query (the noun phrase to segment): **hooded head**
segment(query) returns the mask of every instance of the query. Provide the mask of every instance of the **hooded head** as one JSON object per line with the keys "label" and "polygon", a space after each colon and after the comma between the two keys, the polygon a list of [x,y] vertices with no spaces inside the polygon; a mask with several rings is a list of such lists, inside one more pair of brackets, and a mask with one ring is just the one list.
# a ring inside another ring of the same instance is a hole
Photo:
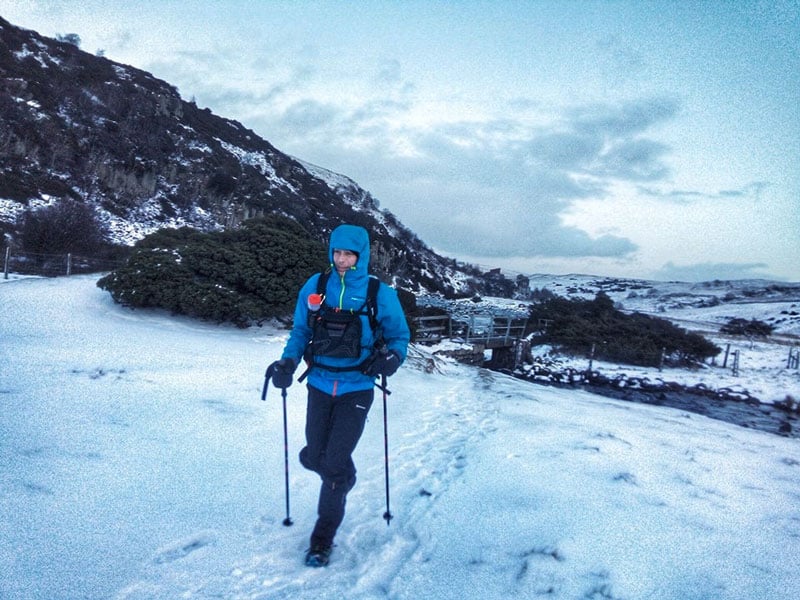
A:
{"label": "hooded head", "polygon": [[354,252],[359,256],[354,270],[360,278],[368,276],[368,268],[370,256],[370,246],[369,237],[367,232],[363,227],[347,224],[343,224],[334,229],[330,236],[329,255],[329,261],[333,265],[333,256],[334,250],[348,250]]}

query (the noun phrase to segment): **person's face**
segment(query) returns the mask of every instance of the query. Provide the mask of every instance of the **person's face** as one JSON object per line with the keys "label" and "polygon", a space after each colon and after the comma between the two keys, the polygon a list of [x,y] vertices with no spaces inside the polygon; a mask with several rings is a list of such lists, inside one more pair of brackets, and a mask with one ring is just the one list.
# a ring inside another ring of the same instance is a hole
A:
{"label": "person's face", "polygon": [[333,255],[333,259],[335,267],[340,276],[342,275],[352,268],[356,264],[358,257],[354,251],[346,250],[334,249]]}

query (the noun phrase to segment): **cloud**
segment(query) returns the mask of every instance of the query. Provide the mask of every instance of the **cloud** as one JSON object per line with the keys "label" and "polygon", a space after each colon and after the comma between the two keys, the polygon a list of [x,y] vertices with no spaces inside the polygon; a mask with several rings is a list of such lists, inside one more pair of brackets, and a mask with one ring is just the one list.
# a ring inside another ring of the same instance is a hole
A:
{"label": "cloud", "polygon": [[609,140],[623,139],[636,134],[642,133],[656,125],[670,121],[676,117],[680,110],[680,103],[674,98],[663,96],[643,99],[616,104],[594,104],[573,108],[567,115],[576,131],[580,131],[593,135],[600,135]]}
{"label": "cloud", "polygon": [[[427,242],[445,254],[493,257],[513,256],[626,258],[639,248],[631,240],[612,234],[593,236],[577,228],[565,225],[561,217],[576,200],[607,198],[614,181],[651,182],[664,178],[668,172],[664,161],[671,148],[647,136],[648,128],[674,115],[678,108],[672,101],[647,99],[618,106],[595,106],[572,110],[551,126],[530,126],[510,113],[495,119],[447,120],[418,127],[403,119],[416,107],[410,99],[397,99],[366,98],[358,105],[342,111],[338,105],[307,101],[295,104],[278,121],[280,130],[290,128],[296,144],[306,135],[310,155],[296,149],[292,152],[317,164],[336,165],[336,169],[356,179]],[[325,148],[315,141],[324,135]]]}
{"label": "cloud", "polygon": [[616,35],[609,35],[597,41],[596,46],[599,52],[599,58],[606,57],[607,69],[610,73],[612,79],[622,81],[640,79],[646,74],[647,62],[644,55],[639,48],[634,47],[628,38],[624,40]]}
{"label": "cloud", "polygon": [[[669,168],[664,161],[672,149],[667,144],[642,136],[649,128],[675,117],[679,105],[671,99],[658,98],[626,103],[618,106],[596,105],[575,108],[567,112],[565,120],[560,123],[561,129],[556,131],[542,131],[533,136],[527,146],[530,161],[552,169],[590,176],[605,182],[612,179],[634,182],[663,180],[670,174]],[[607,183],[601,183],[598,188],[605,188]]]}
{"label": "cloud", "polygon": [[401,81],[402,70],[400,61],[395,59],[386,59],[379,66],[376,81],[380,84],[395,84]]}
{"label": "cloud", "polygon": [[772,185],[771,183],[764,181],[755,181],[749,183],[741,189],[727,190],[721,190],[717,196],[721,198],[743,198],[760,200],[763,191]]}
{"label": "cloud", "polygon": [[768,279],[773,280],[780,279],[766,272],[768,265],[764,263],[699,263],[688,265],[676,265],[672,262],[668,262],[652,275],[655,280],[668,281],[675,281],[694,282],[718,280]]}
{"label": "cloud", "polygon": [[335,106],[331,104],[322,103],[315,100],[307,99],[292,104],[283,114],[281,119],[284,126],[295,129],[299,129],[308,132],[312,132],[326,127],[335,123],[340,115],[340,110]]}
{"label": "cloud", "polygon": [[[304,59],[275,66],[268,60],[258,61],[267,70],[253,77],[252,62],[238,70],[230,56],[177,56],[172,67],[195,79],[200,98],[223,114],[245,123],[283,151],[352,177],[428,243],[449,255],[629,258],[638,248],[630,239],[613,235],[596,236],[564,224],[562,216],[576,200],[608,198],[615,182],[652,183],[663,180],[670,173],[665,161],[672,149],[651,136],[651,129],[676,117],[681,105],[669,97],[647,98],[621,103],[574,106],[557,113],[534,99],[516,98],[500,115],[468,102],[428,107],[412,82],[405,80],[399,60],[377,62],[370,76],[352,88],[330,88],[323,72],[303,67]],[[216,87],[209,71],[226,73],[227,85]]]}
{"label": "cloud", "polygon": [[595,173],[602,174],[618,179],[630,181],[652,181],[665,179],[669,173],[669,169],[662,161],[662,157],[669,153],[669,147],[664,144],[649,139],[635,139],[621,142],[614,145],[598,157],[598,168]]}
{"label": "cloud", "polygon": [[587,170],[601,153],[603,149],[603,142],[595,136],[577,132],[546,132],[533,138],[527,146],[531,160],[538,162],[544,166],[562,170]]}
{"label": "cloud", "polygon": [[[610,235],[592,238],[585,232],[575,228],[561,226],[560,224],[526,223],[526,219],[512,218],[504,223],[505,229],[501,232],[496,229],[488,229],[481,227],[462,227],[448,230],[443,239],[451,239],[454,247],[467,248],[472,254],[488,257],[528,257],[535,256],[549,258],[557,257],[566,258],[594,257],[617,258],[631,254],[637,250],[637,246],[628,239]],[[533,225],[534,229],[526,229],[526,225]]]}
{"label": "cloud", "polygon": [[678,204],[687,204],[700,200],[733,200],[760,201],[762,192],[773,184],[761,180],[749,183],[738,189],[719,190],[715,192],[708,192],[693,190],[674,189],[665,191],[651,186],[637,186],[637,190],[640,194],[654,198]]}

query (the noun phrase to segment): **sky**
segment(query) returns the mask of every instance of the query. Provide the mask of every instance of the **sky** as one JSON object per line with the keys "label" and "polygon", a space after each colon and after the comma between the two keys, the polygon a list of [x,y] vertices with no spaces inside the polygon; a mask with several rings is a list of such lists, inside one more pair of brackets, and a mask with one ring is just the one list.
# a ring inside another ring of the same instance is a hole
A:
{"label": "sky", "polygon": [[[714,420],[681,410],[605,398],[579,390],[541,386],[432,355],[427,348],[412,346],[410,358],[390,381],[385,438],[381,395],[377,395],[354,458],[359,473],[328,569],[308,569],[302,562],[315,516],[319,477],[302,469],[296,456],[303,444],[306,389],[297,383],[287,388],[287,443],[284,447],[281,397],[273,388],[260,400],[265,366],[280,356],[288,331],[267,326],[246,329],[201,322],[155,310],[132,310],[115,304],[91,276],[0,280],[0,597],[14,600],[96,598],[123,600],[199,599],[298,600],[459,600],[478,596],[485,600],[605,598],[663,600],[764,600],[800,598],[800,502],[800,440]],[[772,375],[781,371],[786,348],[774,344],[779,358],[757,359],[745,340],[741,376],[735,379],[728,369],[716,368],[717,387],[761,382],[785,393]],[[386,524],[384,439],[388,440],[391,524]],[[285,527],[284,451],[288,453],[291,527]],[[677,369],[649,374],[672,379]]]}
{"label": "sky", "polygon": [[666,280],[769,278],[800,282],[800,0],[674,1],[288,1],[44,1],[0,0],[0,16],[45,35],[78,33],[83,49],[148,71],[176,86],[184,98],[241,123],[290,155],[351,177],[438,253],[483,266],[524,273],[579,273]]}

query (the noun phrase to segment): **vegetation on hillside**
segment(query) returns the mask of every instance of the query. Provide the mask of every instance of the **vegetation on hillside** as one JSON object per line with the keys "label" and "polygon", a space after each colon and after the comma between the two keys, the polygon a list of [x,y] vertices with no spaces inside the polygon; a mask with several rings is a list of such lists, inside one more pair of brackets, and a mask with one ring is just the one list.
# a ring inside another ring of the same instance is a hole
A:
{"label": "vegetation on hillside", "polygon": [[105,228],[90,205],[74,200],[66,199],[54,204],[36,209],[28,209],[20,216],[20,244],[23,250],[32,253],[74,253],[90,255],[97,254],[106,247]]}
{"label": "vegetation on hillside", "polygon": [[292,314],[298,291],[309,276],[327,268],[326,249],[319,243],[310,239],[308,233],[297,223],[285,218],[272,216],[245,222],[239,229],[207,233],[188,228],[162,230],[139,241],[127,264],[99,280],[97,286],[110,292],[115,301],[130,307],[153,307],[167,309],[174,313],[221,322],[230,322],[243,327],[275,317],[282,318]]}
{"label": "vegetation on hillside", "polygon": [[594,357],[598,359],[644,366],[658,366],[664,363],[688,365],[702,361],[719,353],[721,349],[697,333],[689,333],[666,320],[638,313],[627,314],[615,309],[614,304],[607,294],[600,291],[593,300],[569,299],[556,296],[547,298],[531,306],[529,324],[538,330],[534,342],[550,344],[568,353],[588,355],[594,350]]}
{"label": "vegetation on hillside", "polygon": [[727,323],[720,328],[721,333],[732,335],[739,335],[750,338],[765,338],[770,336],[776,327],[757,319],[731,318]]}

